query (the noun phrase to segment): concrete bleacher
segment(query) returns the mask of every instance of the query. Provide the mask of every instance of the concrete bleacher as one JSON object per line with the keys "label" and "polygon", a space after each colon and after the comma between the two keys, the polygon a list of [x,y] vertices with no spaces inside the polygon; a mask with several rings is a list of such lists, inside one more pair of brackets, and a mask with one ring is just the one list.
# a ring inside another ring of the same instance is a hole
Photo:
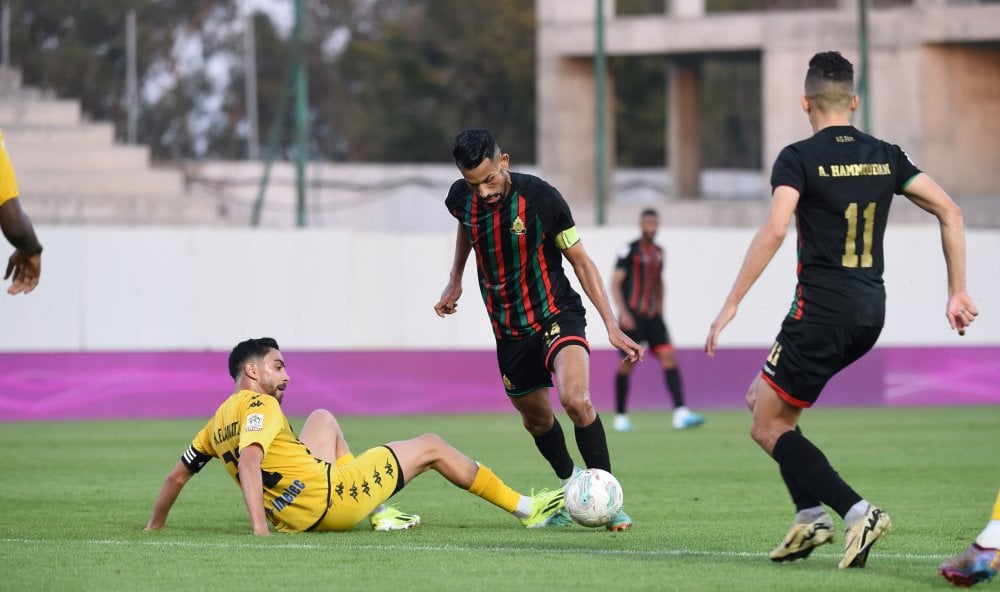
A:
{"label": "concrete bleacher", "polygon": [[202,195],[192,195],[186,192],[183,172],[178,168],[152,165],[149,147],[116,143],[113,124],[106,122],[91,122],[84,117],[79,101],[56,98],[41,90],[23,86],[21,74],[17,69],[0,68],[0,128],[3,132],[7,149],[13,161],[25,207],[36,223],[81,224],[212,224],[219,221],[217,202]]}
{"label": "concrete bleacher", "polygon": [[[263,161],[208,161],[168,166],[151,164],[149,147],[116,142],[114,124],[87,120],[77,100],[58,99],[45,90],[23,86],[20,70],[0,68],[0,126],[16,170],[25,207],[36,224],[83,225],[249,225],[265,168]],[[307,225],[376,231],[451,232],[454,223],[441,204],[457,173],[451,163],[419,164],[336,163],[312,161],[307,165]],[[620,169],[611,171],[611,192],[602,218],[606,224],[632,227],[643,207],[657,207],[669,226],[710,227],[755,227],[764,219],[771,200],[766,171],[701,170],[702,198],[678,198],[668,169]],[[287,162],[275,162],[270,175],[261,224],[270,227],[293,227],[296,223],[294,166]],[[1000,228],[1000,196],[963,196],[958,198],[969,227]],[[930,224],[934,219],[906,200],[898,199],[889,217],[893,224]],[[560,187],[572,202],[576,221],[585,226],[595,225],[599,218],[593,199],[571,195]],[[514,168],[548,178],[548,173],[531,164]]]}

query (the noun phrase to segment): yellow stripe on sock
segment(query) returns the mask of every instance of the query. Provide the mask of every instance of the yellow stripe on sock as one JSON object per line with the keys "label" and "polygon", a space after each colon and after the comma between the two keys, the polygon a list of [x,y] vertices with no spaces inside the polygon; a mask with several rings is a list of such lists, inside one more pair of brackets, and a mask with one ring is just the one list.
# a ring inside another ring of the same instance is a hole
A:
{"label": "yellow stripe on sock", "polygon": [[343,466],[349,463],[355,458],[353,454],[349,453],[341,457],[336,460],[336,466],[339,467]]}
{"label": "yellow stripe on sock", "polygon": [[991,520],[1000,520],[1000,490],[998,493],[992,513]]}
{"label": "yellow stripe on sock", "polygon": [[484,465],[480,465],[474,481],[470,487],[469,492],[511,513],[516,510],[521,495],[508,486],[490,469]]}

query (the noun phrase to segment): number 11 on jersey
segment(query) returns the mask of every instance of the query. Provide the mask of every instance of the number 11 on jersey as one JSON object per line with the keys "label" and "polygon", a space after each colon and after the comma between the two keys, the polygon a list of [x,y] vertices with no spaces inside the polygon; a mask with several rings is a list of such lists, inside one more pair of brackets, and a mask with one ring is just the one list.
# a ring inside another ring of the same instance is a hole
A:
{"label": "number 11 on jersey", "polygon": [[[859,264],[856,241],[858,228],[858,204],[852,202],[845,210],[844,216],[847,221],[847,230],[845,240],[845,249],[842,258],[842,266],[850,268],[857,268]],[[876,203],[870,203],[864,207],[862,215],[864,219],[862,251],[860,258],[860,266],[864,268],[873,267],[872,246],[876,207]]]}

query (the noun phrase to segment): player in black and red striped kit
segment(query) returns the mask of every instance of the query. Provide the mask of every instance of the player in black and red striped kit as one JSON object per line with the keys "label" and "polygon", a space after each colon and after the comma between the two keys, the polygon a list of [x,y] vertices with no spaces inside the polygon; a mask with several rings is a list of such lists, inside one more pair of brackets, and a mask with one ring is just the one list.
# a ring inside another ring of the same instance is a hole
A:
{"label": "player in black and red striped kit", "polygon": [[[658,227],[658,215],[655,209],[645,209],[640,216],[640,238],[626,245],[619,253],[611,284],[611,292],[619,311],[619,320],[622,330],[637,343],[646,343],[663,368],[665,381],[674,406],[672,424],[675,429],[694,428],[704,423],[704,417],[689,410],[686,405],[680,374],[670,337],[664,318],[665,289],[663,279],[665,260],[663,249],[654,242]],[[615,378],[615,395],[616,415],[613,426],[616,431],[631,431],[633,427],[627,413],[629,383],[633,364],[623,363],[618,366]]]}
{"label": "player in black and red striped kit", "polygon": [[823,454],[797,427],[801,411],[814,403],[828,379],[872,349],[884,324],[883,239],[893,195],[902,194],[938,219],[947,270],[947,320],[961,335],[979,312],[966,290],[964,226],[960,209],[940,186],[914,166],[900,148],[861,132],[849,123],[859,99],[854,93],[852,64],[837,52],[823,52],[811,58],[801,103],[813,130],[813,136],[783,149],[772,171],[772,203],[768,218],[752,241],[731,292],[712,325],[704,349],[712,356],[721,331],[734,317],[743,298],[780,246],[794,213],[798,232],[798,280],[794,300],[763,368],[749,388],[746,399],[753,415],[751,436],[776,462],[798,512],[786,539],[769,556],[774,562],[789,561],[808,556],[815,547],[830,542],[833,522],[821,505],[831,506],[845,521],[845,551],[840,568],[864,568],[872,545],[890,528],[889,515],[863,498],[840,477]]}
{"label": "player in black and red striped kit", "polygon": [[[563,256],[570,262],[586,294],[602,317],[612,345],[623,351],[631,362],[641,361],[644,350],[621,331],[612,313],[598,269],[584,249],[567,203],[556,189],[538,177],[509,171],[509,155],[503,154],[489,131],[477,128],[463,131],[456,138],[452,153],[463,178],[453,184],[446,199],[446,207],[458,221],[455,253],[450,279],[434,309],[440,317],[454,313],[462,291],[463,272],[470,253],[475,252],[480,288],[496,340],[499,366],[505,389],[542,455],[547,459],[564,484],[576,471],[560,425],[553,414],[549,393],[554,373],[561,403],[574,425],[576,441],[586,468],[612,469],[603,425],[589,398],[589,347],[585,332],[585,309],[562,269]],[[626,530],[633,522],[623,509],[608,525],[609,530]],[[564,512],[549,522],[552,526],[570,524]]]}

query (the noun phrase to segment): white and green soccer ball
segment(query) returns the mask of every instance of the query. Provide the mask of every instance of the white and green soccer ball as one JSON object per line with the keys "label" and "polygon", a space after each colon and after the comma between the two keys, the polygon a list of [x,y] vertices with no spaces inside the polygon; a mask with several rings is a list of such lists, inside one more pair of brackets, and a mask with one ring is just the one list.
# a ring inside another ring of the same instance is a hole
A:
{"label": "white and green soccer ball", "polygon": [[623,504],[623,491],[618,481],[612,474],[600,469],[586,469],[574,475],[566,485],[565,494],[565,506],[570,516],[575,522],[588,527],[597,527],[605,525],[619,512]]}

